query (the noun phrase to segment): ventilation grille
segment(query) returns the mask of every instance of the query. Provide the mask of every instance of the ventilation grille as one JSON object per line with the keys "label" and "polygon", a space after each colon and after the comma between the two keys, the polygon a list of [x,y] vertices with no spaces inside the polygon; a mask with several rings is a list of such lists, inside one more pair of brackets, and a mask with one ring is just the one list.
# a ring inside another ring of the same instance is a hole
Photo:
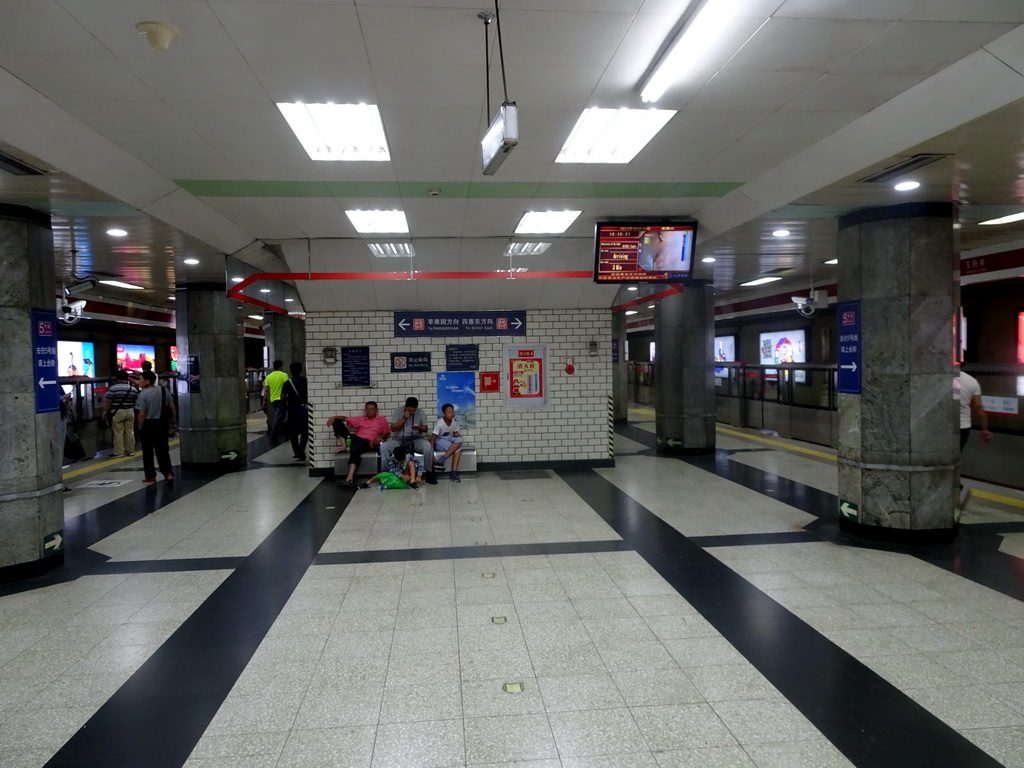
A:
{"label": "ventilation grille", "polygon": [[921,153],[909,157],[876,173],[858,180],[858,183],[882,183],[889,182],[910,172],[933,163],[950,156],[949,154]]}
{"label": "ventilation grille", "polygon": [[44,175],[44,172],[30,166],[10,156],[0,152],[0,170],[4,171],[10,174],[20,176],[27,176]]}

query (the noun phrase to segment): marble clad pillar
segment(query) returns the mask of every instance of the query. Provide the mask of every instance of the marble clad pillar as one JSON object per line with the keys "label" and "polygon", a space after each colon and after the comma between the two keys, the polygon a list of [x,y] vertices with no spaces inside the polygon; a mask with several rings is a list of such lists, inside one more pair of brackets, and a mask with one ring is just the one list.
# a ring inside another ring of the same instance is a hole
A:
{"label": "marble clad pillar", "polygon": [[283,370],[287,373],[292,362],[301,362],[305,369],[305,325],[303,320],[276,312],[266,311],[264,321],[265,338],[268,351],[268,359],[271,366],[274,360],[281,360],[284,364]]}
{"label": "marble clad pillar", "polygon": [[34,576],[63,562],[63,527],[62,468],[63,446],[60,442],[60,413],[36,413],[33,355],[32,309],[54,310],[56,299],[53,242],[49,216],[20,206],[0,205],[0,327],[4,330],[0,348],[0,400],[4,405],[0,421],[0,582]]}
{"label": "marble clad pillar", "polygon": [[861,210],[840,218],[838,237],[838,301],[861,301],[861,395],[839,393],[838,487],[841,506],[840,527],[860,535],[911,542],[952,539],[959,516],[958,485],[959,480],[958,403],[953,390],[956,311],[959,305],[958,261],[951,204],[923,203]]}
{"label": "marble clad pillar", "polygon": [[177,382],[181,464],[184,469],[229,469],[244,465],[247,460],[246,422],[247,406],[244,394],[244,355],[242,313],[238,311],[239,303],[226,297],[226,284],[180,284],[176,291],[176,315],[179,374]]}
{"label": "marble clad pillar", "polygon": [[617,358],[613,357],[612,369],[613,375],[613,421],[618,423],[626,422],[628,418],[628,364],[626,360],[626,347],[627,339],[625,311],[617,310],[613,311],[612,324],[613,350],[616,343],[618,352]]}
{"label": "marble clad pillar", "polygon": [[655,398],[657,451],[668,454],[689,454],[712,453],[715,448],[715,389],[713,363],[714,326],[713,321],[713,291],[711,286],[695,285],[686,287],[684,291],[661,299],[655,310]]}

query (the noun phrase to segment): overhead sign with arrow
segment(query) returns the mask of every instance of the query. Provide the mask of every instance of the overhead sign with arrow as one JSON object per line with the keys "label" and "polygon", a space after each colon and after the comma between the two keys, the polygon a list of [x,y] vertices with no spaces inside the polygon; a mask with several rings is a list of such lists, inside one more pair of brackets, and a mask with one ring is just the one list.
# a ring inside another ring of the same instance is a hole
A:
{"label": "overhead sign with arrow", "polygon": [[480,311],[440,311],[394,312],[394,337],[406,337],[503,336],[525,336],[527,331],[527,314],[525,310],[484,310]]}
{"label": "overhead sign with arrow", "polygon": [[847,394],[861,394],[861,352],[862,348],[861,329],[861,306],[859,301],[840,302],[837,306],[838,342],[838,391]]}
{"label": "overhead sign with arrow", "polygon": [[35,394],[36,414],[60,411],[60,402],[63,391],[57,380],[58,365],[57,356],[57,323],[56,312],[52,310],[32,309],[33,366],[33,378]]}

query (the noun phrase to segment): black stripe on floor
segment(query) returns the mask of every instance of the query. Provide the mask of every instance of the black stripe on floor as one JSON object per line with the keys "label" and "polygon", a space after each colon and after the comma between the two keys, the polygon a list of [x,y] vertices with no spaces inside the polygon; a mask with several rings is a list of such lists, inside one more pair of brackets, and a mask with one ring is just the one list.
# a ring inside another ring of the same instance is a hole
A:
{"label": "black stripe on floor", "polygon": [[187,759],[342,514],[350,496],[337,494],[332,481],[324,481],[313,490],[252,553],[49,761],[46,768],[139,768],[179,768]]}
{"label": "black stripe on floor", "polygon": [[824,736],[858,766],[899,766],[903,768],[936,768],[940,766],[991,768],[1001,764],[879,676],[594,471],[558,471],[559,476],[618,533],[810,721]]}
{"label": "black stripe on floor", "polygon": [[813,533],[800,531],[787,532],[754,534],[730,534],[689,537],[689,541],[703,548],[707,548],[731,546],[742,546],[792,543],[821,542],[821,537]]}
{"label": "black stripe on floor", "polygon": [[329,565],[386,562],[420,561],[542,555],[577,554],[601,552],[630,551],[632,547],[623,540],[493,545],[392,550],[372,550],[352,552],[331,552],[318,554],[313,565]]}
{"label": "black stripe on floor", "polygon": [[[959,538],[952,545],[903,545],[865,540],[840,531],[838,527],[838,496],[828,493],[739,462],[730,461],[726,451],[717,451],[712,455],[679,457],[675,458],[819,518],[803,528],[807,532],[818,536],[823,540],[847,546],[862,547],[910,555],[1018,600],[1024,600],[1024,572],[1019,558],[999,551],[1001,540],[1000,533],[989,524],[961,525]],[[654,445],[656,435],[629,425],[619,425],[616,429],[629,439]]]}

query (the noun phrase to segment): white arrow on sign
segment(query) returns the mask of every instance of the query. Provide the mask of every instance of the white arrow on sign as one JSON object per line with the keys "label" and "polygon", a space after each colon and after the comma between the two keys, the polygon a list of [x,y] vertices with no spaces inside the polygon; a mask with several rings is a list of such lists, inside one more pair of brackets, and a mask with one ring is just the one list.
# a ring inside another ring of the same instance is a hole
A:
{"label": "white arrow on sign", "polygon": [[407,327],[408,323],[403,319],[398,322],[398,327],[404,331]]}
{"label": "white arrow on sign", "polygon": [[221,459],[225,459],[230,461],[235,459],[238,457],[238,453],[234,451],[230,451],[221,455]]}
{"label": "white arrow on sign", "polygon": [[43,389],[45,385],[50,385],[57,384],[57,380],[46,380],[41,377],[38,382],[38,386]]}
{"label": "white arrow on sign", "polygon": [[840,365],[840,369],[846,369],[850,370],[854,372],[857,370],[857,365],[855,361],[847,365]]}
{"label": "white arrow on sign", "polygon": [[54,538],[48,542],[44,543],[44,549],[52,549],[56,550],[60,548],[62,541],[62,537],[59,533],[54,535]]}
{"label": "white arrow on sign", "polygon": [[680,446],[683,444],[681,440],[670,438],[668,439],[666,439],[666,444],[671,447]]}
{"label": "white arrow on sign", "polygon": [[523,323],[520,319],[516,318],[515,319],[513,324],[517,330],[523,325]]}
{"label": "white arrow on sign", "polygon": [[857,511],[856,507],[852,505],[846,501],[842,501],[840,506],[840,510],[845,516],[852,517],[856,516]]}

